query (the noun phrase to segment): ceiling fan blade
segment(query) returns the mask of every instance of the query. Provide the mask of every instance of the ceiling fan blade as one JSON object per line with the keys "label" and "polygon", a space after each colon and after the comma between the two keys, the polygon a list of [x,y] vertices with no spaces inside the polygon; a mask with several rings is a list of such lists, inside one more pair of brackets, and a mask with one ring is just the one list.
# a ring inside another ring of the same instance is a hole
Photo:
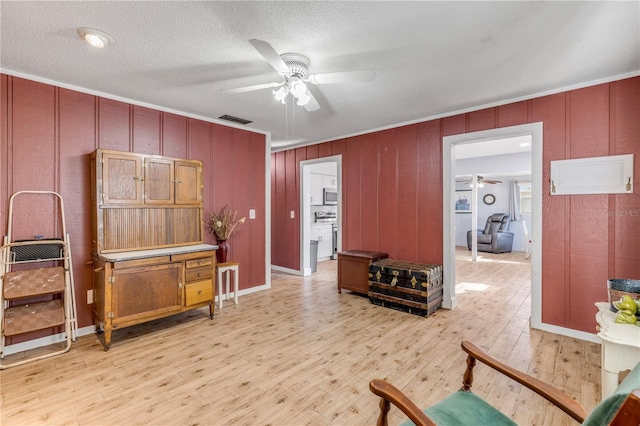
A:
{"label": "ceiling fan blade", "polygon": [[321,108],[319,104],[311,92],[309,92],[311,96],[311,97],[310,101],[306,104],[305,103],[304,107],[308,112],[312,112],[317,110]]}
{"label": "ceiling fan blade", "polygon": [[355,82],[370,81],[375,78],[375,73],[371,70],[363,70],[361,71],[351,71],[315,74],[308,77],[308,81],[314,84],[322,84],[345,83]]}
{"label": "ceiling fan blade", "polygon": [[287,74],[291,72],[290,68],[286,64],[272,46],[267,42],[262,40],[256,39],[250,39],[249,41],[253,46],[265,59],[275,70],[283,74]]}
{"label": "ceiling fan blade", "polygon": [[495,180],[491,180],[483,179],[482,182],[485,183],[491,184],[502,183],[502,181]]}
{"label": "ceiling fan blade", "polygon": [[238,88],[226,89],[222,89],[221,92],[234,93],[241,93],[258,90],[277,87],[283,85],[285,82],[275,82],[271,83],[267,83],[258,85],[248,86]]}

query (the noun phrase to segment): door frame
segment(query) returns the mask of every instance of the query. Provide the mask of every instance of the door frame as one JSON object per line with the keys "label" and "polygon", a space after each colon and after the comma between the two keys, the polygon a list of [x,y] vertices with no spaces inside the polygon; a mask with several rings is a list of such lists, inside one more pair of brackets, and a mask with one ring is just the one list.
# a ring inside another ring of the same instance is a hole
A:
{"label": "door frame", "polygon": [[542,174],[543,122],[537,122],[520,125],[467,133],[443,137],[443,283],[444,287],[443,308],[454,309],[457,303],[455,292],[455,222],[453,218],[453,192],[455,188],[455,146],[459,145],[527,135],[531,136],[532,148],[532,164],[531,171],[532,193],[531,232],[532,249],[531,260],[531,328],[541,328],[542,277],[541,264],[542,255],[541,251],[542,243]]}
{"label": "door frame", "polygon": [[311,222],[310,193],[310,165],[314,164],[330,162],[335,162],[337,166],[337,191],[338,195],[337,214],[336,221],[338,225],[337,240],[337,250],[339,253],[342,249],[342,155],[333,155],[335,156],[325,157],[302,161],[300,161],[300,206],[299,210],[301,216],[299,221],[300,227],[300,270],[303,276],[307,276],[311,275],[310,254],[310,226]]}

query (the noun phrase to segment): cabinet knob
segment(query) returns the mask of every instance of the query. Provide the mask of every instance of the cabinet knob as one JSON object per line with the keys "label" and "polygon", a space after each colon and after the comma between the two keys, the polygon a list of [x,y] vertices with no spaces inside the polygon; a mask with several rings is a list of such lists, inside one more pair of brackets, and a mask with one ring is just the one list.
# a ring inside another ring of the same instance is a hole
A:
{"label": "cabinet knob", "polygon": [[202,290],[198,290],[198,295],[201,295],[202,294]]}

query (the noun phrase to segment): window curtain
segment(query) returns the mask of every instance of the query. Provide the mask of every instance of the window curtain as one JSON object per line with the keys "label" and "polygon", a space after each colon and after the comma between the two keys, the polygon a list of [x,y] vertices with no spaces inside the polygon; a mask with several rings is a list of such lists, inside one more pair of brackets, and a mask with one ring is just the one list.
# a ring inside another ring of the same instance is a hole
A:
{"label": "window curtain", "polygon": [[520,216],[520,193],[519,186],[517,181],[510,181],[509,202],[509,214],[512,221],[519,221],[521,217]]}

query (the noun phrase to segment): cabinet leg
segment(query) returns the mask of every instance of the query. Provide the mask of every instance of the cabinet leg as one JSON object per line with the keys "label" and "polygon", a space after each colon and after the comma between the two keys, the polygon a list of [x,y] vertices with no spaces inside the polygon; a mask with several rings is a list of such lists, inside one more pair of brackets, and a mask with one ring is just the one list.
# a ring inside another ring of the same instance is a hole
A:
{"label": "cabinet leg", "polygon": [[612,395],[615,391],[618,386],[619,374],[615,372],[607,371],[604,366],[601,369],[601,392],[602,400]]}
{"label": "cabinet leg", "polygon": [[110,347],[111,343],[111,335],[112,331],[110,330],[106,330],[104,333],[104,351],[108,351]]}
{"label": "cabinet leg", "polygon": [[211,320],[213,319],[214,315],[214,302],[211,302],[209,305],[209,316]]}

